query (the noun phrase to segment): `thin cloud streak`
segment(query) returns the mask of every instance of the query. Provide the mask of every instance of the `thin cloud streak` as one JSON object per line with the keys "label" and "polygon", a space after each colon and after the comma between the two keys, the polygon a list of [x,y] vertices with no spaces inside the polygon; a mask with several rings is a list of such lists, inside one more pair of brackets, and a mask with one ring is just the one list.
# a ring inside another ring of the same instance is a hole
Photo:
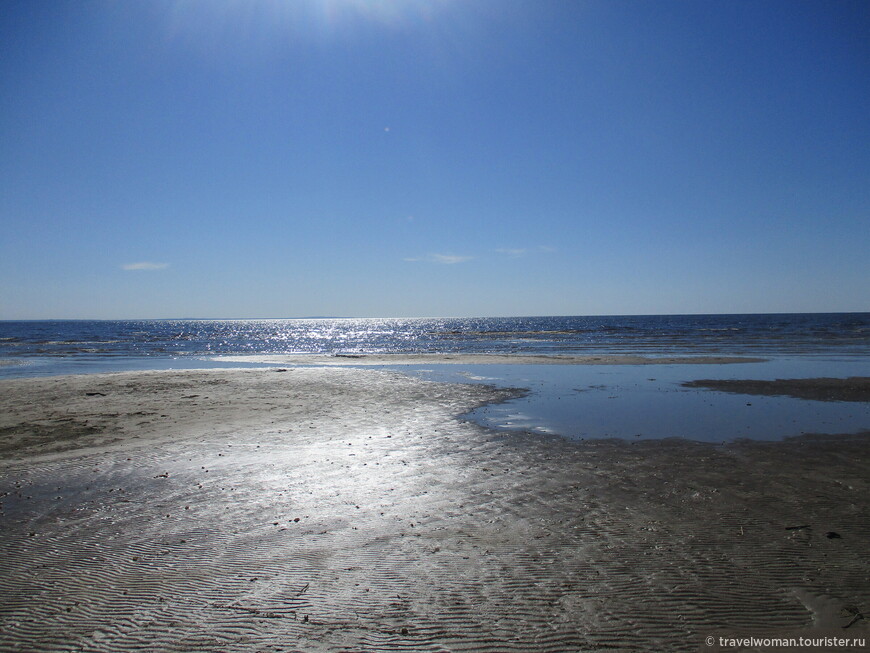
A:
{"label": "thin cloud streak", "polygon": [[528,250],[524,248],[501,248],[496,250],[496,252],[513,258],[516,258],[524,256],[527,254]]}
{"label": "thin cloud streak", "polygon": [[552,253],[556,251],[556,248],[544,245],[540,245],[532,249],[526,248],[499,248],[495,250],[498,253],[509,257],[516,258],[522,257],[531,254],[535,254]]}
{"label": "thin cloud streak", "polygon": [[423,257],[407,258],[403,260],[410,262],[427,262],[450,265],[464,262],[474,259],[470,256],[464,256],[433,253]]}
{"label": "thin cloud streak", "polygon": [[146,270],[150,271],[157,270],[162,270],[169,267],[169,263],[143,262],[125,264],[121,266],[123,270],[132,271],[137,271]]}

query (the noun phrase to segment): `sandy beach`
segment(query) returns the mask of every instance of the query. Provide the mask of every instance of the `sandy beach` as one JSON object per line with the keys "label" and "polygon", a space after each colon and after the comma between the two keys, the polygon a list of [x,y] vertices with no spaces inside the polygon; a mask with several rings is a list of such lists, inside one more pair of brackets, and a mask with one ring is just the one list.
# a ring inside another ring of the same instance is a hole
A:
{"label": "sandy beach", "polygon": [[548,436],[490,431],[460,418],[472,408],[510,398],[515,392],[486,386],[433,383],[388,371],[344,367],[291,367],[287,368],[134,372],[0,381],[0,524],[0,651],[698,651],[710,634],[754,633],[770,637],[821,631],[870,640],[870,434],[808,436],[783,442],[737,442],[719,446],[681,440],[576,442]]}

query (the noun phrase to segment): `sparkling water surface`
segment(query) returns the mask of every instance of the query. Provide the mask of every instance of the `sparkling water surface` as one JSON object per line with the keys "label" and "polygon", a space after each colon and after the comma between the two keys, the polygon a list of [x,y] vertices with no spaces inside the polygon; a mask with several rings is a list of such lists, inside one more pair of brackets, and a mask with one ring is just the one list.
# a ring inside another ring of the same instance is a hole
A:
{"label": "sparkling water surface", "polygon": [[523,353],[546,354],[741,354],[827,353],[870,354],[870,313],[839,314],[547,317],[503,318],[407,318],[244,320],[39,321],[0,321],[0,359],[19,359],[23,357],[177,357],[223,354],[376,353]]}

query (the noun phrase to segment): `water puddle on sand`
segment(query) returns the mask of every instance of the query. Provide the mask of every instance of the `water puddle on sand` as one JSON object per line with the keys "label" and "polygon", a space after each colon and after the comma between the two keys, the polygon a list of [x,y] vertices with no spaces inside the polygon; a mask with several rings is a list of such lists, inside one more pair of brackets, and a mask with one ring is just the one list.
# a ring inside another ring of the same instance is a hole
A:
{"label": "water puddle on sand", "polygon": [[866,360],[804,357],[772,360],[767,362],[718,365],[461,365],[397,366],[390,368],[434,381],[480,383],[528,389],[528,395],[501,404],[484,406],[464,416],[487,427],[554,434],[574,439],[618,438],[631,440],[675,437],[708,442],[721,442],[744,438],[760,440],[777,440],[809,433],[842,434],[870,430],[870,402],[822,401],[776,396],[737,394],[699,388],[685,388],[681,383],[701,379],[768,379],[866,376]]}

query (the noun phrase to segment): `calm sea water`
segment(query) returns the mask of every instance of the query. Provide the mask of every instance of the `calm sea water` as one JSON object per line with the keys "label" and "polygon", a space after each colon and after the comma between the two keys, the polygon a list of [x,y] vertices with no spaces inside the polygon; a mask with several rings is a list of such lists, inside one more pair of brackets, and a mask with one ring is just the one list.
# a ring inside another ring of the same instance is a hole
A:
{"label": "calm sea water", "polygon": [[361,353],[434,353],[637,354],[651,355],[692,354],[774,355],[789,354],[836,354],[866,356],[870,351],[870,313],[838,314],[643,316],[488,318],[216,320],[64,321],[0,321],[0,360],[19,362],[35,358],[72,358],[97,360],[110,357],[137,358],[195,357],[234,354]]}
{"label": "calm sea water", "polygon": [[736,438],[775,439],[807,433],[856,433],[870,429],[870,403],[809,401],[784,397],[751,397],[683,387],[681,382],[704,378],[770,379],[827,376],[870,376],[870,313],[830,314],[486,318],[97,321],[0,321],[0,377],[10,377],[131,370],[263,366],[222,360],[223,356],[267,354],[415,353],[604,354],[745,356],[763,358],[765,362],[728,365],[585,366],[521,365],[403,365],[400,370],[434,380],[485,383],[530,389],[526,397],[476,410],[468,417],[490,427],[559,434],[571,438],[658,438],[674,436],[717,442]]}

